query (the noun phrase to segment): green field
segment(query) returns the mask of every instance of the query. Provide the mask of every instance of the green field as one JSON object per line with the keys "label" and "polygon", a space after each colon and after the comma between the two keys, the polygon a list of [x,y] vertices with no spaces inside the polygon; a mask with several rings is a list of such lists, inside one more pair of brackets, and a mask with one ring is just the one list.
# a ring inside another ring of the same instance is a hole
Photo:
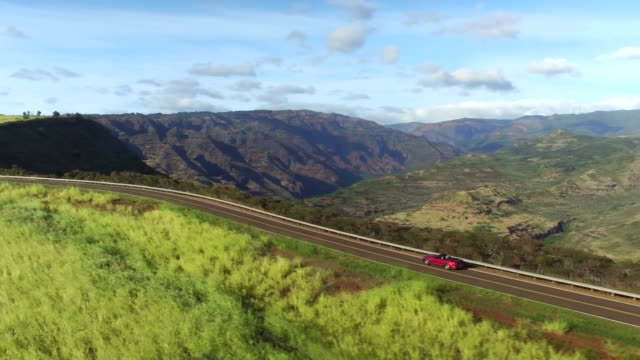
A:
{"label": "green field", "polygon": [[[436,358],[481,359],[567,359],[599,354],[594,349],[578,352],[564,342],[550,344],[544,334],[581,331],[587,334],[606,335],[602,346],[631,354],[640,344],[640,337],[631,328],[535,304],[522,325],[506,326],[477,318],[457,305],[481,309],[500,300],[526,310],[527,302],[444,282],[396,268],[369,262],[267,233],[173,205],[75,189],[50,190],[41,186],[0,185],[0,357],[14,359],[31,358],[82,359],[148,358],[283,359],[413,359]],[[476,304],[468,303],[471,294],[479,296]],[[460,295],[467,300],[455,304]]]}
{"label": "green field", "polygon": [[0,115],[0,124],[2,123],[11,122],[19,120],[22,120],[22,116],[18,115]]}

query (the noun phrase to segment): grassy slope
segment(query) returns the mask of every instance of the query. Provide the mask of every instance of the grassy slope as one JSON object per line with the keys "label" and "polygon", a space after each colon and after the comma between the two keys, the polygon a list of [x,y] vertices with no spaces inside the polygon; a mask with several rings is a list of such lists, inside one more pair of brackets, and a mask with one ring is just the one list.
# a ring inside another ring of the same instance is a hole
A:
{"label": "grassy slope", "polygon": [[[482,293],[492,303],[498,300],[529,306],[527,302],[459,286],[449,285],[414,273],[356,259],[172,205],[70,189],[49,190],[41,186],[19,186],[0,183],[0,310],[0,355],[10,358],[126,358],[143,354],[148,357],[193,358],[351,359],[447,358],[474,359],[570,359],[546,344],[539,326],[528,323],[511,329],[475,319],[446,300]],[[606,330],[618,349],[630,353],[640,344],[640,338],[626,327],[552,308],[531,305],[530,321],[542,321],[545,328]],[[269,255],[274,245],[325,261],[329,260],[376,278],[377,287],[355,293],[330,293],[336,277],[332,270],[311,266],[299,260]]]}
{"label": "grassy slope", "polygon": [[4,123],[9,122],[17,121],[22,119],[22,116],[16,115],[0,115],[0,124]]}
{"label": "grassy slope", "polygon": [[[336,208],[350,214],[388,217],[394,220],[418,225],[465,230],[481,227],[488,227],[503,234],[508,233],[507,227],[520,223],[531,227],[533,233],[541,232],[560,221],[569,220],[569,233],[550,238],[559,243],[587,249],[619,258],[640,258],[640,190],[637,184],[640,177],[640,141],[636,139],[606,139],[572,135],[565,132],[556,132],[548,136],[494,155],[470,155],[416,171],[362,182],[331,195],[314,200],[316,204]],[[497,204],[501,201],[509,199],[514,203]]]}

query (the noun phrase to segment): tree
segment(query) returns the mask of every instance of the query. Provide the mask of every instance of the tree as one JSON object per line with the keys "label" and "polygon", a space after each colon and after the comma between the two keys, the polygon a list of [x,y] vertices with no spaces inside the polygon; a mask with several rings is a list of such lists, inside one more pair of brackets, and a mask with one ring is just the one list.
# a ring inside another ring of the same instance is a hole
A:
{"label": "tree", "polygon": [[60,117],[60,113],[58,111],[54,111],[53,113],[53,117]]}
{"label": "tree", "polygon": [[24,119],[29,119],[29,113],[27,112],[23,112],[22,117]]}
{"label": "tree", "polygon": [[36,116],[40,117],[42,113],[41,112],[39,109],[37,112],[37,115]]}

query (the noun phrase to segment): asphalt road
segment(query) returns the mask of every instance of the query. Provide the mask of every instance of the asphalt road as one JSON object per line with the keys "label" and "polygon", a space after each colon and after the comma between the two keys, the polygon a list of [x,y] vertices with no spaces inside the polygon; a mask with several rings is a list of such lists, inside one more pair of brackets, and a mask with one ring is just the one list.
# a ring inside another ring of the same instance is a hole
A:
{"label": "asphalt road", "polygon": [[365,258],[406,268],[441,278],[524,298],[635,326],[640,328],[640,300],[630,303],[628,300],[595,292],[593,294],[566,286],[558,286],[546,281],[535,280],[506,273],[495,273],[486,269],[476,268],[453,271],[447,271],[440,268],[423,265],[419,254],[374,244],[289,222],[284,220],[206,199],[156,190],[141,189],[112,185],[75,183],[71,184],[47,180],[20,180],[12,179],[11,182],[30,183],[58,186],[73,186],[81,188],[109,191],[166,201],[251,225],[272,232],[303,240]]}

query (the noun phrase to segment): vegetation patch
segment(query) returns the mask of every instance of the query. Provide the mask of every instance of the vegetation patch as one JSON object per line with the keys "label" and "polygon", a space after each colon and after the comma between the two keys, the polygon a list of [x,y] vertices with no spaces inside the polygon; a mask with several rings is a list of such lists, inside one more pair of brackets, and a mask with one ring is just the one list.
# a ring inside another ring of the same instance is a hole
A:
{"label": "vegetation patch", "polygon": [[523,202],[518,197],[494,186],[489,185],[472,190],[447,193],[440,197],[427,203],[420,209],[415,211],[401,212],[381,218],[383,219],[411,225],[449,230],[494,232],[501,236],[534,237],[543,234],[556,225],[552,220],[533,214],[517,210],[515,206]]}
{"label": "vegetation patch", "polygon": [[377,286],[382,286],[385,282],[380,279],[365,273],[352,270],[332,262],[320,259],[316,257],[302,257],[290,251],[276,247],[270,247],[267,252],[272,256],[281,257],[291,260],[300,260],[304,265],[325,273],[324,281],[325,293],[332,296],[336,296],[345,293],[354,293],[370,289]]}
{"label": "vegetation patch", "polygon": [[120,199],[115,199],[105,203],[98,204],[85,200],[74,200],[70,203],[78,207],[89,207],[100,211],[113,212],[123,212],[137,215],[141,215],[147,212],[156,210],[156,206],[149,204],[140,203],[140,202],[127,201]]}
{"label": "vegetation patch", "polygon": [[109,204],[114,195],[79,192],[73,189],[51,190],[41,186],[19,186],[0,183],[0,358],[102,359],[129,358],[144,354],[147,358],[290,359],[421,359],[428,358],[491,359],[580,359],[581,355],[557,351],[542,339],[533,339],[520,329],[505,329],[486,321],[478,321],[469,313],[443,301],[442,294],[447,292],[436,282],[406,278],[357,292],[344,292],[339,296],[328,296],[327,290],[336,274],[329,269],[317,269],[300,259],[269,255],[269,249],[283,240],[258,231],[240,232],[227,222],[162,204],[156,204],[156,210],[132,218],[122,206],[106,212],[94,207],[78,207],[71,203],[79,197],[94,204]]}
{"label": "vegetation patch", "polygon": [[555,334],[562,335],[566,333],[570,330],[570,324],[564,321],[560,320],[555,320],[551,321],[546,321],[542,326],[543,330],[547,332]]}

